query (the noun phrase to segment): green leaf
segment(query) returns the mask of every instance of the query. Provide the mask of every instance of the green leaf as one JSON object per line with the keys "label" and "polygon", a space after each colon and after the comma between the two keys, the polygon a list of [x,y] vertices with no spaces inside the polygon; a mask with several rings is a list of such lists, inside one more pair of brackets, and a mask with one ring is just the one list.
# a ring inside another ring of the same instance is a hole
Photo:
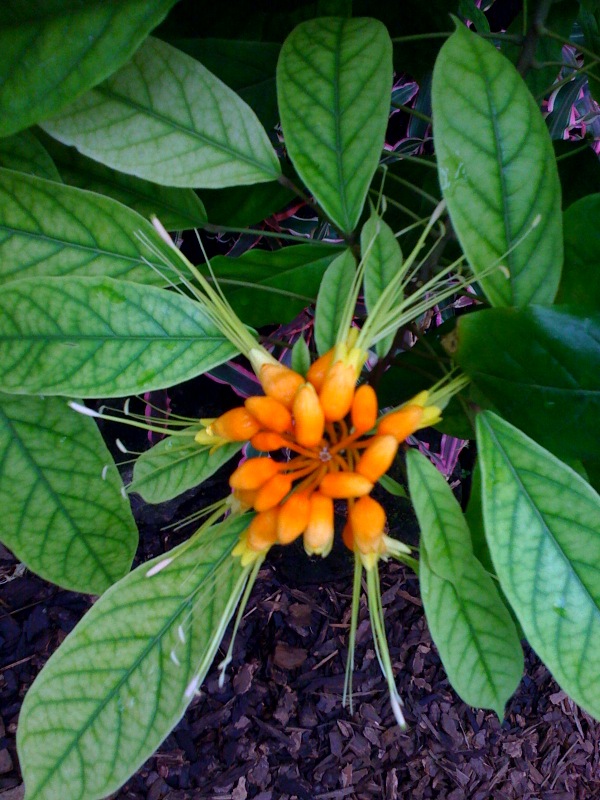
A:
{"label": "green leaf", "polygon": [[300,336],[293,345],[291,353],[291,368],[296,372],[304,376],[306,375],[311,365],[311,357],[309,348],[304,338]]}
{"label": "green leaf", "polygon": [[[361,230],[361,251],[364,262],[364,294],[365,302],[368,313],[372,312],[377,302],[392,279],[397,276],[402,267],[402,252],[391,228],[374,211]],[[394,340],[393,332],[377,343],[375,348],[378,356],[382,358],[387,354]],[[404,297],[400,288],[396,296],[396,302],[400,303]]]}
{"label": "green leaf", "polygon": [[[102,596],[48,662],[28,692],[21,711],[18,734],[18,747],[28,800],[98,800],[114,791],[149,757],[181,717],[212,662],[226,626],[242,591],[240,559],[230,557],[231,551],[249,519],[237,517],[205,531],[203,535],[136,569]],[[163,569],[152,575],[151,570],[166,563]]]}
{"label": "green leaf", "polygon": [[4,0],[0,8],[0,49],[3,61],[3,79],[0,85],[0,136],[7,136],[49,116],[110,74],[128,60],[150,31],[163,19],[176,0],[122,0],[118,3],[94,2],[82,3],[76,0]]}
{"label": "green leaf", "polygon": [[[580,141],[553,141],[553,145],[557,159],[559,175],[562,189],[563,208],[568,208],[577,200],[587,195],[596,193],[600,184],[600,160],[593,149],[591,139],[584,147]],[[565,260],[567,255],[565,251]]]}
{"label": "green leaf", "polygon": [[103,275],[148,284],[163,285],[167,283],[164,264],[150,255],[149,262],[161,272],[154,270],[140,254],[140,244],[136,236],[142,233],[153,240],[157,238],[151,224],[134,212],[114,200],[93,193],[40,178],[0,168],[0,284],[22,278]]}
{"label": "green leaf", "polygon": [[542,116],[526,86],[513,66],[488,42],[460,26],[441,49],[433,75],[432,97],[434,121],[434,136],[440,183],[459,242],[490,303],[495,306],[523,306],[529,303],[552,303],[559,283],[563,254],[559,180],[551,142]]}
{"label": "green leaf", "polygon": [[220,447],[211,455],[209,447],[204,447],[196,443],[193,437],[200,428],[196,426],[188,431],[169,436],[139,456],[135,463],[132,483],[127,487],[129,492],[137,492],[147,503],[159,503],[169,500],[202,483],[235,455],[242,448],[242,443],[234,443]]}
{"label": "green leaf", "polygon": [[511,309],[490,309],[463,316],[458,321],[458,348],[454,354],[456,361],[484,394],[508,420],[557,453],[577,458],[598,458],[597,435],[600,416],[600,315],[569,308],[532,306],[522,311]]}
{"label": "green leaf", "polygon": [[600,498],[588,483],[575,472],[507,422],[489,411],[477,416],[477,438],[483,477],[483,505],[486,534],[495,568],[503,590],[512,606],[531,645],[550,670],[561,687],[588,713],[600,719],[600,691],[597,678],[600,653]]}
{"label": "green leaf", "polygon": [[344,309],[351,291],[356,269],[356,262],[351,249],[347,249],[331,262],[324,275],[318,293],[315,313],[314,330],[315,341],[318,354],[322,355],[334,346],[338,338],[339,328],[344,316]]}
{"label": "green leaf", "polygon": [[212,270],[225,291],[234,310],[246,324],[257,327],[270,323],[282,324],[290,321],[308,305],[314,302],[325,271],[340,252],[339,247],[325,244],[307,244],[288,247],[273,251],[253,249],[234,259],[222,256],[211,259]]}
{"label": "green leaf", "polygon": [[279,162],[264,129],[250,108],[231,90],[195,60],[165,43],[150,36],[126,66],[99,86],[84,95],[42,126],[46,131],[63,143],[76,146],[79,151],[112,168],[167,186],[216,188],[276,180],[280,172]]}
{"label": "green leaf", "polygon": [[351,232],[357,225],[370,183],[382,152],[388,117],[392,79],[392,45],[385,26],[376,20],[367,18],[326,18],[305,21],[295,29],[283,45],[277,69],[278,101],[286,148],[298,173],[340,232]]}
{"label": "green leaf", "polygon": [[94,421],[70,410],[63,398],[22,397],[0,394],[0,500],[3,516],[1,539],[27,567],[47,580],[74,591],[100,594],[129,571],[138,541],[137,529],[127,500],[122,493],[122,481]]}
{"label": "green leaf", "polygon": [[565,260],[562,278],[558,294],[557,301],[563,303],[571,303],[600,311],[600,281],[598,280],[600,267],[600,193],[584,197],[572,204],[564,213]]}
{"label": "green leaf", "polygon": [[145,218],[156,215],[167,230],[184,230],[202,226],[206,222],[207,218],[202,202],[193,190],[159,185],[109,168],[81,154],[74,148],[66,146],[40,131],[41,139],[56,164],[62,178],[67,184],[108,196],[129,207]]}
{"label": "green leaf", "polygon": [[55,164],[47,151],[34,135],[29,131],[23,131],[12,136],[0,139],[0,167],[6,168],[38,176],[46,179],[61,182],[61,177]]}
{"label": "green leaf", "polygon": [[296,196],[289,189],[276,182],[251,186],[244,186],[215,190],[202,190],[202,199],[211,224],[237,228],[244,228],[261,221],[284,208]]}
{"label": "green leaf", "polygon": [[452,686],[467,704],[478,707],[492,708],[502,719],[506,703],[517,687],[522,676],[524,660],[515,625],[491,578],[472,552],[470,533],[459,505],[445,479],[429,460],[415,449],[410,449],[406,455],[410,492],[421,531],[419,577],[424,607],[429,627]]}
{"label": "green leaf", "polygon": [[170,386],[202,373],[233,357],[236,349],[208,322],[199,304],[185,297],[158,288],[105,278],[48,278],[43,283],[36,279],[25,279],[7,284],[0,295],[0,389],[17,394],[48,393],[83,397],[118,397]]}

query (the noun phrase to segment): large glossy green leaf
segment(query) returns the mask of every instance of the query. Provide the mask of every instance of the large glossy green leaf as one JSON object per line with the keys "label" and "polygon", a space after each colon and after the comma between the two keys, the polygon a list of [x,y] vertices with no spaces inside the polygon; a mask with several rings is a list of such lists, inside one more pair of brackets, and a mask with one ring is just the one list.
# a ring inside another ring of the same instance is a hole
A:
{"label": "large glossy green leaf", "polygon": [[[380,297],[390,282],[398,273],[402,266],[402,254],[397,240],[391,228],[373,211],[370,217],[361,230],[361,253],[364,260],[364,297],[367,311],[371,313]],[[383,358],[389,350],[393,342],[394,334],[390,334],[376,344],[376,351],[379,357]],[[398,290],[396,302],[400,303],[402,299],[402,291]]]}
{"label": "large glossy green leaf", "polygon": [[34,135],[29,131],[23,131],[5,138],[0,138],[0,167],[11,169],[51,180],[61,182],[61,177],[55,164],[47,151]]}
{"label": "large glossy green leaf", "polygon": [[45,130],[63,143],[76,146],[78,150],[112,168],[167,186],[216,188],[276,180],[280,171],[279,162],[264,129],[251,109],[231,90],[198,62],[162,41],[149,37],[126,66],[103,83],[81,97],[43,125]]}
{"label": "large glossy green leaf", "polygon": [[149,259],[160,272],[148,265],[140,253],[140,245],[136,235],[143,233],[150,238],[156,238],[152,225],[138,214],[112,199],[97,194],[0,167],[0,283],[38,276],[46,277],[103,275],[147,284],[166,285],[165,266],[149,254]]}
{"label": "large glossy green leaf", "polygon": [[489,43],[460,25],[441,50],[434,69],[432,92],[435,143],[440,183],[457,236],[468,260],[490,302],[496,306],[523,306],[529,303],[551,303],[555,296],[560,277],[563,253],[559,181],[551,141],[542,116],[525,84],[513,66]]}
{"label": "large glossy green leaf", "polygon": [[378,21],[367,18],[338,18],[328,17],[304,22],[296,28],[284,43],[277,68],[278,101],[286,148],[298,173],[335,225],[343,232],[351,232],[358,223],[368,189],[382,151],[389,110],[392,81],[392,45],[385,27]]}
{"label": "large glossy green leaf", "polygon": [[407,465],[410,492],[421,530],[419,570],[420,586],[428,625],[451,683],[462,699],[470,705],[494,709],[502,719],[505,705],[517,687],[523,672],[523,654],[515,626],[490,576],[473,554],[470,533],[459,505],[445,479],[429,460],[414,448],[407,452]]}
{"label": "large glossy green leaf", "polygon": [[107,278],[48,278],[43,283],[36,279],[26,279],[6,284],[0,296],[0,389],[13,393],[104,397],[123,396],[166,387],[200,374],[229,359],[236,353],[235,348],[209,323],[197,302],[165,290]]}
{"label": "large glossy green leaf", "polygon": [[210,262],[218,281],[222,285],[233,308],[246,324],[257,327],[270,323],[285,323],[291,320],[316,298],[322,278],[328,266],[340,252],[339,247],[322,244],[308,244],[288,247],[273,251],[254,249],[247,252],[238,258],[216,257]]}
{"label": "large glossy green leaf", "polygon": [[229,187],[225,189],[215,190],[202,190],[202,199],[209,220],[211,224],[236,228],[243,228],[258,223],[284,208],[296,196],[288,188],[276,182],[271,182],[252,186]]}
{"label": "large glossy green leaf", "polygon": [[249,520],[238,517],[206,531],[201,537],[143,565],[106,592],[53,655],[28,692],[19,718],[18,747],[28,800],[97,800],[116,790],[156,748],[182,716],[213,659],[240,592],[240,559],[230,557],[231,550]]}
{"label": "large glossy green leaf", "polygon": [[161,221],[167,230],[183,230],[202,226],[207,218],[202,202],[192,189],[162,186],[110,168],[81,154],[74,147],[67,147],[43,132],[39,131],[42,142],[52,157],[60,173],[61,177],[67,184],[112,197],[147,218],[155,214]]}
{"label": "large glossy green leaf", "polygon": [[99,594],[129,571],[138,541],[137,529],[127,500],[123,493],[119,474],[93,420],[73,412],[62,398],[22,397],[0,394],[0,500],[3,517],[0,538],[30,569],[50,581],[71,590]]}
{"label": "large glossy green leaf", "polygon": [[161,21],[176,0],[121,0],[117,3],[94,0],[82,3],[77,0],[5,0],[0,6],[0,51],[2,55],[2,80],[0,84],[0,136],[6,136],[49,116],[113,72],[126,62],[151,30]]}
{"label": "large glossy green leaf", "polygon": [[344,315],[344,309],[351,291],[356,271],[356,262],[351,249],[346,249],[332,261],[324,275],[318,293],[315,313],[314,332],[318,355],[324,354],[335,345]]}
{"label": "large glossy green leaf", "polygon": [[196,427],[166,438],[138,457],[135,463],[132,481],[127,491],[139,493],[145,501],[151,503],[160,503],[171,499],[189,489],[199,485],[212,475],[241,449],[243,443],[232,443],[218,448],[214,453],[210,452],[211,448],[199,445],[194,440],[194,435],[200,428]]}
{"label": "large glossy green leaf", "polygon": [[598,459],[598,421],[600,417],[600,314],[567,308],[532,306],[520,311],[513,309],[490,309],[460,317],[458,325],[458,348],[454,356],[461,367],[501,413],[511,422],[557,453],[572,457]]}
{"label": "large glossy green leaf", "polygon": [[565,260],[562,278],[557,298],[558,302],[570,303],[588,307],[600,311],[600,193],[581,198],[571,205],[564,213]]}
{"label": "large glossy green leaf", "polygon": [[477,437],[483,480],[483,506],[486,535],[494,565],[503,590],[512,606],[529,641],[563,689],[589,713],[600,719],[600,687],[597,679],[600,655],[600,497],[582,477],[511,425],[491,412],[482,412],[477,419]]}

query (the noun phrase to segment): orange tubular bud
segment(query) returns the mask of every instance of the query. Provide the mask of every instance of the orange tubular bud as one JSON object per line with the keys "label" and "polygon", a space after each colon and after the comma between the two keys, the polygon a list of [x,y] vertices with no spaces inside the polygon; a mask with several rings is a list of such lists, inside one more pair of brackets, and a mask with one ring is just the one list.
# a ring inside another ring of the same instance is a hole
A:
{"label": "orange tubular bud", "polygon": [[249,548],[257,552],[263,552],[271,547],[276,542],[276,538],[277,519],[278,513],[276,509],[271,509],[258,514],[252,520],[246,532],[246,542]]}
{"label": "orange tubular bud", "polygon": [[332,500],[317,491],[313,493],[310,499],[310,508],[308,524],[304,532],[304,547],[308,555],[320,555],[324,557],[329,553],[333,545],[334,529],[334,508]]}
{"label": "orange tubular bud", "polygon": [[280,364],[265,363],[261,367],[258,377],[263,389],[268,396],[278,401],[290,410],[295,394],[299,387],[305,382],[302,376],[285,366]]}
{"label": "orange tubular bud", "polygon": [[394,436],[398,442],[402,442],[410,435],[420,428],[424,413],[424,408],[421,406],[408,404],[404,406],[399,410],[391,413],[383,417],[378,426],[378,434]]}
{"label": "orange tubular bud", "polygon": [[363,433],[373,428],[376,423],[378,410],[378,403],[375,391],[369,384],[362,384],[356,391],[352,402],[351,413],[352,424],[356,432]]}
{"label": "orange tubular bud", "polygon": [[349,513],[350,522],[352,529],[354,546],[363,554],[380,553],[386,522],[385,512],[379,503],[369,496],[361,498],[354,504]]}
{"label": "orange tubular bud", "polygon": [[324,433],[325,417],[315,389],[311,383],[306,383],[298,389],[294,399],[292,410],[295,424],[294,435],[297,443],[305,447],[315,447],[320,443]]}
{"label": "orange tubular bud", "polygon": [[302,534],[308,525],[311,505],[310,502],[310,493],[299,491],[291,495],[282,505],[279,512],[277,523],[277,538],[279,543],[283,545],[288,544],[295,540],[301,534]]}
{"label": "orange tubular bud", "polygon": [[332,363],[335,350],[335,348],[332,348],[326,353],[318,358],[310,367],[307,373],[307,379],[315,388],[319,392],[322,387],[324,379]]}
{"label": "orange tubular bud", "polygon": [[390,435],[381,435],[374,438],[368,446],[363,452],[356,466],[356,472],[365,477],[369,480],[374,483],[385,474],[393,462],[398,449],[398,442],[394,436]]}
{"label": "orange tubular bud", "polygon": [[233,499],[232,508],[234,508],[236,513],[242,513],[253,507],[257,492],[253,490],[233,490]]}
{"label": "orange tubular bud", "polygon": [[229,481],[230,486],[234,489],[247,490],[257,490],[272,477],[279,472],[284,465],[269,458],[259,458],[250,459],[239,466],[231,475]]}
{"label": "orange tubular bud", "polygon": [[262,512],[277,506],[290,491],[292,486],[292,480],[288,476],[278,473],[271,478],[258,490],[253,504],[256,511]]}
{"label": "orange tubular bud", "polygon": [[355,367],[342,361],[336,361],[327,372],[319,394],[326,421],[333,422],[343,419],[350,410],[354,396],[356,380],[358,376]]}
{"label": "orange tubular bud", "polygon": [[231,441],[247,441],[260,430],[261,426],[259,422],[243,407],[238,407],[226,412],[214,421],[210,426],[210,430],[213,435]]}
{"label": "orange tubular bud", "polygon": [[281,403],[273,398],[268,396],[254,396],[246,399],[245,406],[252,416],[256,418],[260,424],[262,428],[279,433],[291,431],[292,427],[292,417],[289,410]]}
{"label": "orange tubular bud", "polygon": [[342,539],[345,546],[352,551],[354,551],[354,536],[351,524],[349,518],[344,527],[342,534]]}
{"label": "orange tubular bud", "polygon": [[367,495],[373,488],[373,483],[364,476],[357,473],[349,472],[339,472],[335,473],[328,473],[321,481],[319,488],[322,494],[329,498],[338,499],[348,499]]}
{"label": "orange tubular bud", "polygon": [[261,431],[253,436],[251,440],[250,440],[253,447],[258,451],[267,452],[278,450],[287,447],[288,443],[286,441],[280,434],[269,431]]}

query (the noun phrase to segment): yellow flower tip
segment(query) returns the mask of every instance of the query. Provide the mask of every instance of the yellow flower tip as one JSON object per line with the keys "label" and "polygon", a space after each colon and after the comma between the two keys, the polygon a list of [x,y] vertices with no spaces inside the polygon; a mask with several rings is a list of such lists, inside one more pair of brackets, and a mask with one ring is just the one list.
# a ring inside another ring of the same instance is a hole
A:
{"label": "yellow flower tip", "polygon": [[327,422],[336,422],[344,418],[351,408],[355,391],[358,373],[354,366],[340,360],[333,363],[326,375],[319,393],[320,402]]}
{"label": "yellow flower tip", "polygon": [[335,350],[334,347],[327,352],[312,363],[306,375],[307,379],[315,388],[318,393],[321,389],[326,375],[332,363]]}
{"label": "yellow flower tip", "polygon": [[280,434],[269,431],[261,431],[253,436],[250,441],[253,447],[257,450],[263,452],[269,452],[279,450],[287,447],[287,442]]}
{"label": "yellow flower tip", "polygon": [[356,466],[356,472],[365,477],[373,483],[377,482],[388,470],[392,464],[396,455],[398,448],[398,441],[393,435],[380,435],[375,437],[363,452]]}
{"label": "yellow flower tip", "polygon": [[437,424],[442,418],[442,409],[435,405],[431,405],[424,408],[423,417],[421,421],[421,428],[428,427]]}
{"label": "yellow flower tip", "polygon": [[333,500],[316,490],[311,496],[308,523],[304,532],[303,540],[304,548],[308,555],[319,555],[325,558],[329,553],[333,545],[334,533],[334,509]]}
{"label": "yellow flower tip", "polygon": [[213,433],[210,426],[209,427],[199,431],[196,433],[194,439],[197,444],[204,446],[209,445],[212,447],[218,447],[228,443],[228,440],[216,437]]}
{"label": "yellow flower tip", "polygon": [[255,417],[244,407],[239,407],[228,411],[215,420],[207,429],[207,431],[219,438],[228,441],[235,442],[248,441],[260,430],[261,426]]}
{"label": "yellow flower tip", "polygon": [[325,424],[325,416],[315,388],[311,383],[305,383],[298,389],[294,398],[292,409],[294,421],[294,436],[298,444],[304,447],[315,447],[320,443],[323,436]]}
{"label": "yellow flower tip", "polygon": [[251,458],[239,466],[231,475],[229,481],[231,488],[241,490],[257,490],[271,478],[280,471],[283,465],[267,457]]}
{"label": "yellow flower tip", "polygon": [[378,412],[378,403],[376,393],[372,386],[364,384],[357,388],[352,402],[351,411],[351,420],[355,431],[359,433],[363,433],[368,431],[375,426]]}
{"label": "yellow flower tip", "polygon": [[276,474],[260,487],[256,494],[254,502],[254,510],[261,512],[266,511],[278,505],[290,491],[292,487],[292,479],[283,474]]}
{"label": "yellow flower tip", "polygon": [[305,381],[301,375],[281,364],[277,362],[263,364],[258,374],[259,381],[266,395],[278,401],[288,409],[291,409],[295,395],[298,389]]}
{"label": "yellow flower tip", "polygon": [[373,483],[364,476],[354,472],[336,472],[325,475],[321,481],[319,488],[322,494],[333,499],[347,499],[361,497],[368,494],[373,488]]}
{"label": "yellow flower tip", "polygon": [[384,551],[384,533],[386,525],[386,518],[385,511],[379,503],[369,496],[364,496],[355,502],[349,512],[349,518],[352,529],[354,546],[362,555],[374,555],[378,558]]}
{"label": "yellow flower tip", "polygon": [[257,492],[254,490],[233,490],[227,501],[227,503],[231,511],[231,513],[235,515],[243,513],[253,507]]}
{"label": "yellow flower tip", "polygon": [[261,427],[279,434],[292,431],[292,417],[290,411],[280,401],[268,396],[254,396],[246,399],[245,406],[248,412],[260,423]]}
{"label": "yellow flower tip", "polygon": [[381,435],[391,435],[399,442],[403,442],[407,437],[422,427],[422,422],[424,414],[424,407],[412,404],[407,404],[397,411],[391,413],[383,417],[379,423],[377,432]]}
{"label": "yellow flower tip", "polygon": [[277,522],[277,539],[280,544],[285,545],[290,543],[303,533],[308,525],[311,506],[309,492],[298,491],[293,494],[281,505]]}
{"label": "yellow flower tip", "polygon": [[240,558],[242,567],[246,567],[263,558],[271,547],[276,541],[276,525],[277,511],[271,510],[256,515],[232,551],[232,555]]}
{"label": "yellow flower tip", "polygon": [[405,555],[410,555],[411,551],[411,548],[401,541],[384,534],[383,539],[383,549],[385,554],[394,555],[402,554]]}

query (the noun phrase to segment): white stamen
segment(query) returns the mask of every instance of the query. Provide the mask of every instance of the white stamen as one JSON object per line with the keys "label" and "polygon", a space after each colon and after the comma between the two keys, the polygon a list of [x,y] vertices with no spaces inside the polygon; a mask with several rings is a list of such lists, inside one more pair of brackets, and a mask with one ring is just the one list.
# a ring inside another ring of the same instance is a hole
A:
{"label": "white stamen", "polygon": [[122,486],[120,490],[121,496],[122,496],[124,500],[128,500],[128,495],[126,490],[124,486]]}
{"label": "white stamen", "polygon": [[180,666],[181,664],[174,650],[171,650],[170,654],[170,658],[172,661],[176,666]]}
{"label": "white stamen", "polygon": [[178,625],[178,636],[181,643],[185,643],[186,639],[184,630],[182,625]]}
{"label": "white stamen", "polygon": [[151,217],[151,222],[153,226],[163,241],[172,248],[177,251],[177,247],[162,224],[155,215]]}
{"label": "white stamen", "polygon": [[504,265],[498,265],[498,268],[502,273],[506,279],[510,279],[510,272],[508,268]]}
{"label": "white stamen", "polygon": [[146,575],[147,578],[151,577],[161,571],[166,567],[173,561],[173,557],[171,557],[164,559],[159,562],[149,569]]}
{"label": "white stamen", "polygon": [[130,452],[128,450],[119,438],[115,438],[115,443],[117,447],[122,453],[127,454]]}
{"label": "white stamen", "polygon": [[123,407],[123,411],[124,415],[128,416],[129,414],[129,412],[130,398],[127,398],[125,402]]}
{"label": "white stamen", "polygon": [[98,412],[103,415],[106,410],[106,406],[104,404],[99,407]]}
{"label": "white stamen", "polygon": [[185,697],[189,699],[195,694],[198,688],[199,682],[199,676],[195,676],[190,682],[187,687],[185,691]]}
{"label": "white stamen", "polygon": [[84,405],[77,403],[71,400],[68,404],[71,408],[81,414],[96,418],[101,417],[101,413],[98,412]]}
{"label": "white stamen", "polygon": [[392,692],[390,695],[390,703],[397,723],[402,729],[406,728],[406,722],[404,717],[400,706],[401,702],[400,698]]}
{"label": "white stamen", "polygon": [[103,466],[102,472],[101,474],[102,480],[106,480],[108,468],[109,465],[107,464]]}

